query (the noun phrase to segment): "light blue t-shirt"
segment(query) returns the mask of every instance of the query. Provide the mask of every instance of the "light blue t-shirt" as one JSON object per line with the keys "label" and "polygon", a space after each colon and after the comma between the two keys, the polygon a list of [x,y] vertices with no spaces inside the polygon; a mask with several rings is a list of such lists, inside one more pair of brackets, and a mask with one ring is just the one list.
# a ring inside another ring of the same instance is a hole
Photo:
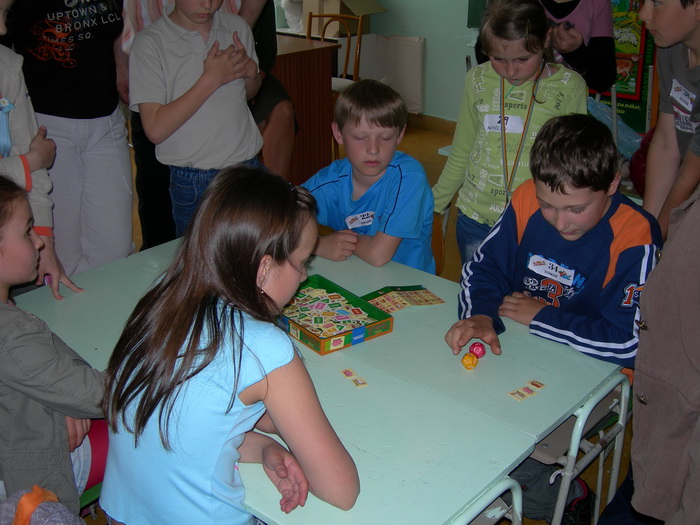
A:
{"label": "light blue t-shirt", "polygon": [[402,238],[392,260],[430,273],[435,274],[435,264],[431,247],[433,212],[433,196],[424,169],[418,161],[401,152],[396,152],[384,175],[371,186],[362,197],[353,201],[352,167],[348,159],[337,160],[301,185],[311,192],[318,202],[318,222],[335,230],[353,229],[356,233],[372,236],[379,232]]}
{"label": "light blue t-shirt", "polygon": [[[172,451],[166,451],[160,440],[157,412],[151,419],[139,439],[138,446],[134,446],[134,436],[119,425],[119,433],[110,433],[108,457],[100,501],[102,507],[109,516],[128,525],[151,523],[214,524],[240,525],[251,523],[251,516],[243,507],[245,492],[237,469],[238,449],[247,433],[266,410],[262,401],[246,407],[238,398],[238,394],[277,368],[288,364],[294,356],[294,348],[287,334],[272,324],[255,320],[244,314],[245,349],[241,352],[232,348],[230,333],[227,338],[228,343],[205,369],[187,382],[178,395],[171,415],[169,436]],[[236,398],[232,408],[228,411],[237,369],[239,373]],[[127,411],[127,421],[133,416],[133,411]]]}

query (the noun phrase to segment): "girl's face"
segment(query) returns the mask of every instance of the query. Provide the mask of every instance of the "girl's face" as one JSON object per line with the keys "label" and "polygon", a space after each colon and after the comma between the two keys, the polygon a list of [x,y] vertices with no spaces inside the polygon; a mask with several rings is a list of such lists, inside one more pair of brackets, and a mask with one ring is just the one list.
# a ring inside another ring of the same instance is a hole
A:
{"label": "girl's face", "polygon": [[309,220],[304,227],[300,239],[299,246],[293,251],[289,260],[281,264],[275,263],[269,255],[263,256],[258,272],[258,285],[275,303],[281,311],[298,289],[300,283],[307,278],[306,265],[317,241],[317,224],[315,220]]}
{"label": "girl's face", "polygon": [[489,57],[491,65],[498,74],[512,85],[521,85],[527,81],[534,80],[541,66],[543,53],[542,52],[533,54],[526,49],[524,40],[511,41],[490,35],[490,47],[491,53]]}
{"label": "girl's face", "polygon": [[39,260],[39,251],[43,246],[43,242],[33,230],[33,218],[27,199],[20,199],[13,204],[14,212],[11,218],[0,231],[0,292],[6,294],[11,286],[26,283],[36,279]]}

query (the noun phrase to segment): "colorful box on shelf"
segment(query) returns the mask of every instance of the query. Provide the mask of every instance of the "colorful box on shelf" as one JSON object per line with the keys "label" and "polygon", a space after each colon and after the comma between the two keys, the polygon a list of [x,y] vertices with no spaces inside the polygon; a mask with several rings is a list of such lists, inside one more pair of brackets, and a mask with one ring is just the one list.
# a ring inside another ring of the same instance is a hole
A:
{"label": "colorful box on shelf", "polygon": [[316,274],[309,276],[300,286],[298,291],[287,306],[283,309],[282,318],[283,326],[292,336],[322,355],[389,333],[393,330],[393,317],[352,293],[320,275]]}

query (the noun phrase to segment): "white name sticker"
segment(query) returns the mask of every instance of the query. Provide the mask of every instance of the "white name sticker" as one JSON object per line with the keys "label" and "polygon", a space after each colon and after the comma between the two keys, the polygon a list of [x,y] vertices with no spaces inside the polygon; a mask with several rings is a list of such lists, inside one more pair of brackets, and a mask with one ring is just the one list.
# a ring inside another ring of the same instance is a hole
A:
{"label": "white name sticker", "polygon": [[345,222],[349,229],[358,228],[364,226],[371,225],[373,222],[375,213],[372,210],[367,212],[363,212],[359,214],[353,215],[346,217]]}
{"label": "white name sticker", "polygon": [[692,107],[696,97],[696,95],[682,85],[674,78],[673,81],[670,95],[673,100],[689,114],[692,112]]}
{"label": "white name sticker", "polygon": [[531,255],[528,264],[528,269],[539,275],[550,278],[563,284],[570,285],[573,283],[575,276],[575,271],[564,267],[539,255]]}
{"label": "white name sticker", "polygon": [[[509,115],[505,115],[504,120],[506,125],[505,128],[506,133],[522,133],[524,128],[523,119],[519,116]],[[488,114],[484,116],[484,127],[489,132],[501,132],[501,116],[497,114]]]}

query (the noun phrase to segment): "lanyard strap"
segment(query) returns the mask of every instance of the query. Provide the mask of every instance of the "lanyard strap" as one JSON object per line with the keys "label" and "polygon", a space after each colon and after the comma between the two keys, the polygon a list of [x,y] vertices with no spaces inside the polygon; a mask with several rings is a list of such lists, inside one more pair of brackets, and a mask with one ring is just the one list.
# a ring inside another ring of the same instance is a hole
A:
{"label": "lanyard strap", "polygon": [[522,151],[522,147],[528,130],[533,107],[539,85],[539,80],[542,72],[541,68],[533,85],[524,126],[522,131],[513,166],[509,174],[507,156],[506,125],[506,121],[504,112],[505,96],[504,94],[505,82],[503,77],[501,77],[501,85],[500,96],[501,100],[500,111],[500,123],[502,143],[502,153],[504,176],[506,183],[506,204],[510,202],[511,189],[519,163]]}

